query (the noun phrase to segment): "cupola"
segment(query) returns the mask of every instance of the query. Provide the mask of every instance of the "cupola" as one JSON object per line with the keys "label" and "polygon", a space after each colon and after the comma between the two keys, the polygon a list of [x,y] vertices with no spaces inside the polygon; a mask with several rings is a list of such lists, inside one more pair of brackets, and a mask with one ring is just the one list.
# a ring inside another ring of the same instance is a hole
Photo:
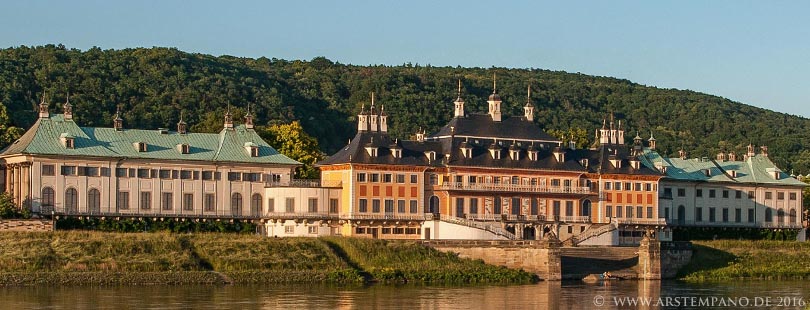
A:
{"label": "cupola", "polygon": [[489,96],[488,101],[488,114],[492,117],[493,121],[499,122],[502,120],[501,109],[501,99],[497,92],[496,76],[493,72],[493,93]]}
{"label": "cupola", "polygon": [[68,121],[72,121],[73,119],[73,112],[72,105],[69,100],[70,94],[69,96],[69,92],[66,98],[66,102],[63,105],[63,114],[64,120]]}
{"label": "cupola", "polygon": [[454,102],[454,117],[464,117],[465,115],[464,105],[464,101],[461,96],[461,81],[459,78],[458,83],[458,89],[457,98]]}
{"label": "cupola", "polygon": [[48,104],[45,97],[45,93],[43,90],[43,94],[39,106],[39,118],[49,118]]}

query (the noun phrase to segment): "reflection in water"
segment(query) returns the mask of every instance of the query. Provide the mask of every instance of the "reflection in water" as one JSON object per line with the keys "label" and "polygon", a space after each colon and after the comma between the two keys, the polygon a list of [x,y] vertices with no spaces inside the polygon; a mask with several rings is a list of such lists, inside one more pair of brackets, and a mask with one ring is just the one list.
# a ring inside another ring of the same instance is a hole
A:
{"label": "reflection in water", "polygon": [[[365,286],[290,285],[218,286],[129,286],[107,287],[18,287],[0,288],[0,309],[234,309],[466,309],[551,309],[555,310],[580,309],[665,309],[678,307],[661,307],[652,305],[620,306],[615,305],[615,298],[648,298],[652,300],[670,297],[746,297],[752,300],[756,297],[783,297],[788,296],[810,298],[810,283],[799,281],[760,281],[702,284],[687,284],[679,282],[639,281],[614,281],[602,283],[588,284],[580,282],[544,282],[534,285],[510,286],[478,286],[468,287],[446,286],[393,286],[383,285]],[[779,307],[779,309],[802,309],[805,307]],[[725,307],[731,310],[738,307]]]}

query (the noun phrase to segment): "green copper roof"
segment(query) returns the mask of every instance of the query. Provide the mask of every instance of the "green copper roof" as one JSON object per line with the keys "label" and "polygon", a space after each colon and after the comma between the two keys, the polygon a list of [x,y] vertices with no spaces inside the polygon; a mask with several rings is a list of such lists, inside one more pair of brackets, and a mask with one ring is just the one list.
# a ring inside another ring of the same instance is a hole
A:
{"label": "green copper roof", "polygon": [[[63,115],[54,115],[49,118],[41,118],[19,139],[3,151],[0,155],[29,154],[74,156],[85,156],[177,160],[189,160],[267,164],[301,165],[299,163],[278,152],[265,142],[256,132],[241,125],[231,129],[223,129],[219,134],[199,133],[191,133],[181,134],[174,132],[154,130],[125,129],[118,131],[113,128],[79,127],[74,121],[64,119]],[[74,149],[64,147],[61,139],[74,138]],[[251,157],[246,147],[258,146],[258,157]],[[188,154],[182,154],[178,145],[189,144]],[[146,143],[146,152],[139,152],[136,143]]]}
{"label": "green copper roof", "polygon": [[[653,150],[645,149],[644,155],[640,157],[642,164],[654,169],[666,168],[666,176],[671,179],[689,181],[744,183],[803,186],[807,185],[783,172],[766,156],[759,154],[753,156],[743,161],[721,161],[703,158],[685,159],[663,157]],[[779,173],[779,178],[775,179],[772,175],[773,170]],[[732,177],[732,171],[736,172],[736,177]]]}

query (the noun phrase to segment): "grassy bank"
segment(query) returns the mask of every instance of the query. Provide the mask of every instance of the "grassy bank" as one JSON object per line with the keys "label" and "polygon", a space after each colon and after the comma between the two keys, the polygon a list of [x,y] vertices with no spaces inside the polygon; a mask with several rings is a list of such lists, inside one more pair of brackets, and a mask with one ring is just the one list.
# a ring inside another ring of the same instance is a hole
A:
{"label": "grassy bank", "polygon": [[751,279],[795,279],[810,278],[810,243],[804,243],[785,241],[749,241],[724,240],[720,241],[693,241],[693,255],[690,263],[679,271],[679,278],[689,281],[723,280],[748,278]]}
{"label": "grassy bank", "polygon": [[412,242],[399,242],[342,238],[268,238],[252,235],[226,234],[114,233],[75,231],[61,231],[49,233],[0,233],[0,285],[59,284],[106,284],[209,283],[299,283],[309,282],[358,283],[373,281],[397,282],[462,283],[523,283],[536,280],[533,276],[525,272],[487,265],[480,261],[464,259],[427,248]]}

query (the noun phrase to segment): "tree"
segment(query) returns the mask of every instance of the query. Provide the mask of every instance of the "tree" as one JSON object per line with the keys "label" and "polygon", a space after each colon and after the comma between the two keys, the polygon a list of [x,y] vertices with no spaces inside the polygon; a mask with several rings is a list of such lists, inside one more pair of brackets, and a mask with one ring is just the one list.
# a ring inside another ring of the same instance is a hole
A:
{"label": "tree", "polygon": [[315,163],[323,158],[316,139],[306,133],[298,120],[288,124],[278,124],[267,127],[258,127],[258,133],[273,147],[281,153],[297,161],[301,162],[303,166],[296,169],[296,177],[310,179],[318,178],[320,174],[319,170],[313,166]]}
{"label": "tree", "polygon": [[23,129],[18,127],[12,126],[10,121],[6,107],[4,104],[0,103],[0,149],[2,149],[9,145],[12,142],[16,140],[24,133]]}
{"label": "tree", "polygon": [[7,192],[2,192],[0,195],[0,219],[19,218],[26,218],[30,216],[28,210],[20,210],[16,205],[12,196]]}

